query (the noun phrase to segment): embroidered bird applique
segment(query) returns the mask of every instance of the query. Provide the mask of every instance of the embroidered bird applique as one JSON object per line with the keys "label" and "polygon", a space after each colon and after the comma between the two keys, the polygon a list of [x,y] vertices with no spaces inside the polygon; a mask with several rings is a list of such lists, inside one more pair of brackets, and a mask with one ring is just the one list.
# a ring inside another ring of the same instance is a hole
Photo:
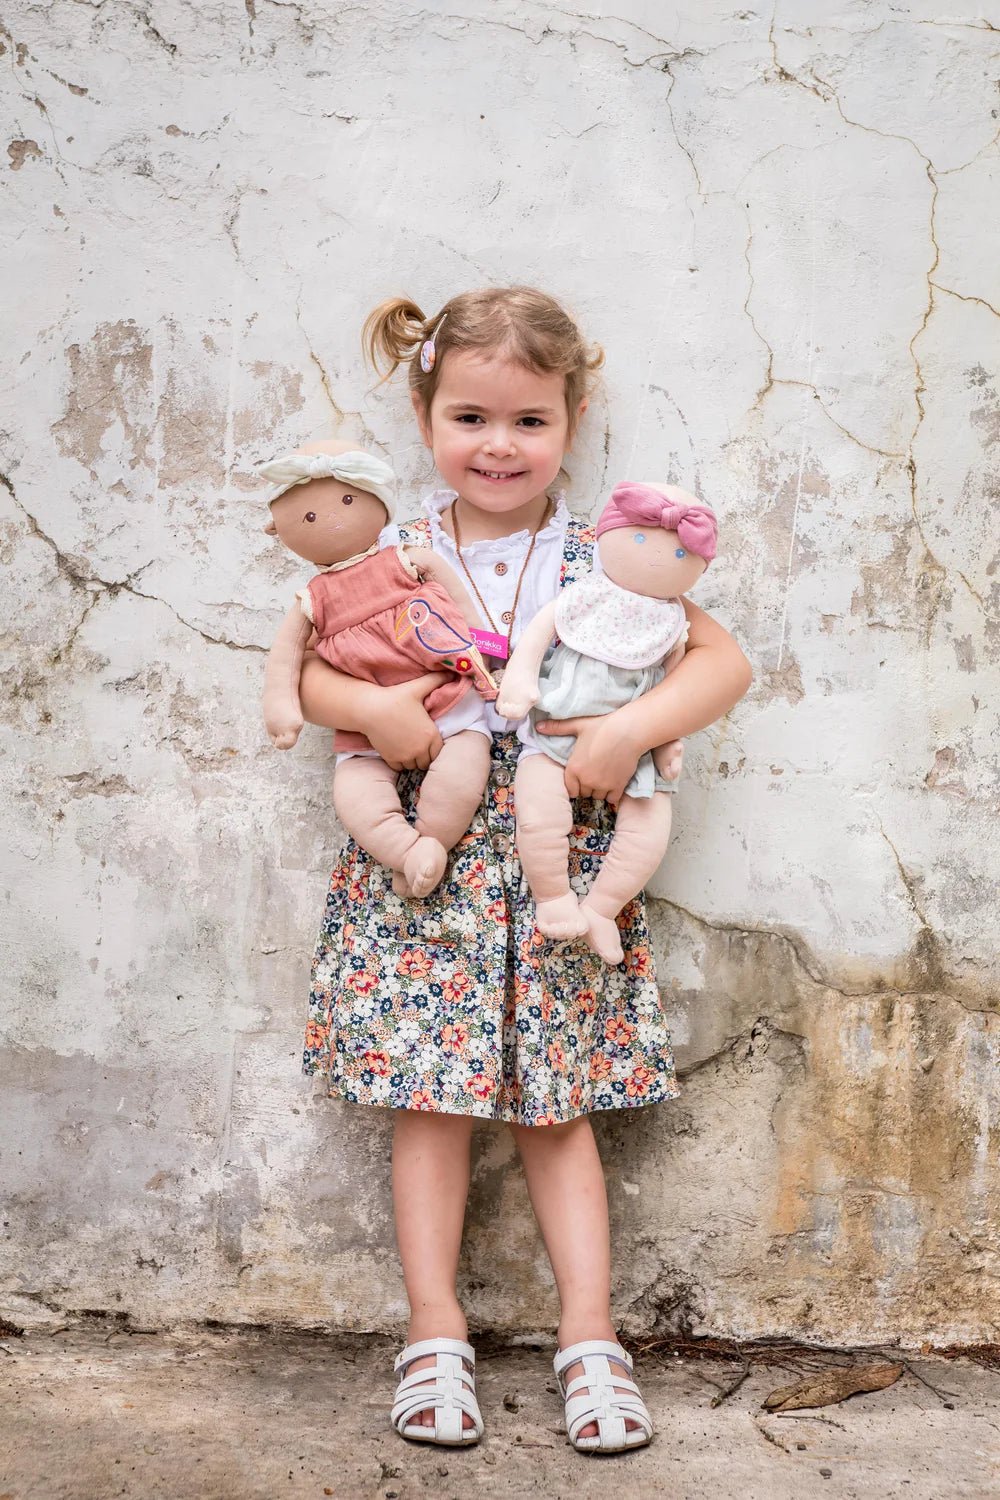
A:
{"label": "embroidered bird applique", "polygon": [[460,633],[422,597],[411,599],[395,620],[395,638],[400,642],[412,631],[425,650],[439,658],[441,666],[448,668],[459,674],[472,676],[475,687],[488,702],[497,697],[497,687],[486,667],[479,650],[469,637]]}

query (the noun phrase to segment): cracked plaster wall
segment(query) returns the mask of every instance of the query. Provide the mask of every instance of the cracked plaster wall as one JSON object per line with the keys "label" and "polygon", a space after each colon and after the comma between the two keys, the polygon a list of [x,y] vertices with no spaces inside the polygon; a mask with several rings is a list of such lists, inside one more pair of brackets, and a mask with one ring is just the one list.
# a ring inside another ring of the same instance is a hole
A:
{"label": "cracked plaster wall", "polygon": [[[859,0],[668,5],[622,0],[613,14],[518,0],[457,0],[446,7],[166,0],[12,0],[2,33],[4,342],[3,473],[5,804],[5,1305],[15,1319],[110,1308],[145,1323],[201,1317],[386,1327],[405,1309],[388,1216],[388,1120],[314,1096],[296,1074],[308,955],[334,845],[326,735],[308,731],[292,757],[269,751],[257,719],[263,653],[301,570],[263,538],[252,462],[279,446],[340,429],[390,454],[413,493],[429,478],[398,386],[369,392],[357,335],[367,308],[397,289],[432,307],[459,288],[500,280],[538,281],[566,299],[608,351],[606,382],[573,461],[575,505],[587,511],[622,474],[672,474],[719,506],[724,549],[697,597],[735,631],[756,665],[755,688],[731,718],[692,742],[674,842],[653,905],[661,979],[687,1087],[677,1104],[601,1121],[617,1243],[616,1309],[625,1328],[971,1340],[994,1336],[1000,1028],[996,1013],[998,259],[996,255],[1000,13],[994,0],[959,9]],[[505,1132],[479,1132],[463,1284],[473,1321],[510,1329],[550,1326],[555,1298]]]}

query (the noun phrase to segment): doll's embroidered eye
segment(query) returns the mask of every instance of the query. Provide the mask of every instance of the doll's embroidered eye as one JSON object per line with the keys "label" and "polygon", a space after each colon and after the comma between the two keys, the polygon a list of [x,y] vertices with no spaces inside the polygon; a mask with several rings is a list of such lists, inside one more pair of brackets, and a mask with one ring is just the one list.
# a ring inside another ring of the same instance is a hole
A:
{"label": "doll's embroidered eye", "polygon": [[342,503],[345,505],[351,505],[354,499],[353,495],[345,494],[342,498]]}
{"label": "doll's embroidered eye", "polygon": [[304,519],[308,522],[315,522],[316,518],[316,512],[309,512],[305,514]]}
{"label": "doll's embroidered eye", "polygon": [[675,556],[679,559],[683,559],[687,555],[685,549],[681,548],[677,548],[675,552]]}
{"label": "doll's embroidered eye", "polygon": [[637,533],[634,538],[634,542],[637,544],[644,544],[646,540],[645,535],[641,533]]}

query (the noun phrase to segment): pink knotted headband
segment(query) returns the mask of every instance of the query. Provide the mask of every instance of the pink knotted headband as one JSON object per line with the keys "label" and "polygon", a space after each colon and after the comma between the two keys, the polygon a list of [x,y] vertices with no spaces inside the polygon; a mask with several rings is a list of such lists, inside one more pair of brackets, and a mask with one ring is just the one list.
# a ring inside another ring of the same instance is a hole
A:
{"label": "pink knotted headband", "polygon": [[606,531],[629,526],[654,526],[669,531],[675,531],[686,549],[710,562],[716,555],[718,528],[714,513],[706,506],[674,502],[652,486],[626,481],[617,485],[597,522],[596,533],[598,538]]}

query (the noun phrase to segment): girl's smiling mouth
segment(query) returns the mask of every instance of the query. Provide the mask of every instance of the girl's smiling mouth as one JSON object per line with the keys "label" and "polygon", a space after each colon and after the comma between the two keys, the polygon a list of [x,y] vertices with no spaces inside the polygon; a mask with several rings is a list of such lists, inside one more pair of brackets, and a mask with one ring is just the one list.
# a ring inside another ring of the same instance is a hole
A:
{"label": "girl's smiling mouth", "polygon": [[471,471],[479,477],[495,482],[501,482],[522,477],[528,471],[491,471],[479,468],[473,467]]}

